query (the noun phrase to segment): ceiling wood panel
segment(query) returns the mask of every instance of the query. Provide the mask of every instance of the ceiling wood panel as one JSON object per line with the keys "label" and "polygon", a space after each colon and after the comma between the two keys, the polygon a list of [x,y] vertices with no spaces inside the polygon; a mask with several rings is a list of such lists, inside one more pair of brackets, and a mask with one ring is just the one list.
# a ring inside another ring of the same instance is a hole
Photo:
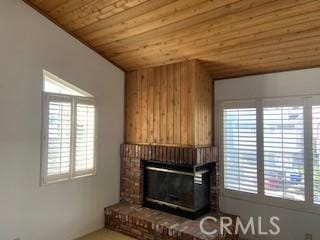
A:
{"label": "ceiling wood panel", "polygon": [[[141,25],[135,26],[137,24],[127,26],[127,28],[122,31],[113,32],[112,36],[109,32],[102,31],[102,34],[95,34],[93,33],[88,35],[88,38],[84,37],[94,46],[98,46],[121,40],[140,35],[146,32],[152,32],[156,29],[162,29],[161,27],[165,26],[167,31],[170,31],[170,28],[180,26],[186,26],[185,22],[178,22],[183,20],[188,19],[194,15],[194,7],[190,7],[185,9],[186,5],[186,0],[181,0],[162,8],[163,10],[162,18],[157,17],[157,19],[154,19],[154,14],[153,14],[153,19],[147,19]],[[224,0],[220,1],[215,1],[214,4],[211,2],[209,3],[206,1],[201,4],[197,5],[197,11],[199,14],[207,12],[211,13],[209,10],[215,9],[223,5],[226,1],[233,2],[238,0]],[[181,8],[182,7],[181,11],[177,11],[178,7],[178,2]],[[201,21],[201,17],[196,20]],[[153,21],[150,22],[150,20],[155,20]],[[105,37],[108,36],[108,39]]]}
{"label": "ceiling wood panel", "polygon": [[315,0],[170,0],[24,0],[29,4],[44,14],[74,36],[123,69],[128,71],[136,69],[156,66],[193,59],[199,59],[204,67],[216,79],[220,79],[262,73],[314,67],[320,66],[319,48],[320,44],[320,1]]}
{"label": "ceiling wood panel", "polygon": [[[257,15],[258,21],[252,21],[253,17],[251,16],[249,21],[246,17],[245,21],[239,22],[241,20],[233,20],[229,22],[227,20],[229,19],[224,19],[223,24],[215,27],[208,27],[207,30],[209,32],[202,34],[201,38],[196,33],[200,32],[194,32],[193,36],[187,38],[187,35],[183,36],[183,38],[179,42],[180,49],[184,47],[188,47],[188,52],[193,51],[199,51],[201,47],[212,47],[211,44],[216,43],[220,46],[224,45],[226,40],[235,41],[241,36],[248,36],[252,39],[256,40],[256,36],[262,32],[268,31],[269,36],[274,36],[274,30],[280,29],[287,33],[290,26],[294,25],[294,22],[290,22],[290,24],[288,24],[287,18],[298,15],[294,12],[285,14],[279,21],[274,21],[272,25],[268,24],[272,16],[268,15],[266,17],[262,15]],[[171,41],[168,39],[159,46],[158,44],[142,49],[135,49],[140,52],[143,50],[146,52],[151,53],[151,51],[156,51],[163,48],[163,51],[167,51],[171,49],[175,49],[176,42]],[[299,16],[303,17],[303,21],[307,21],[308,23],[305,28],[312,26],[313,23],[309,23],[310,15],[306,18],[303,16],[301,16],[301,12],[305,12],[307,10],[298,5],[294,10],[299,10],[298,16]],[[317,12],[319,9],[312,10],[317,18]],[[259,24],[261,30],[258,32],[256,31]],[[119,57],[120,52],[118,52],[116,57]],[[266,10],[264,6],[261,6],[262,9]],[[219,20],[218,19],[215,23],[216,26]],[[257,8],[255,12],[259,12]],[[125,54],[129,51],[125,51],[124,54]],[[238,24],[234,26],[236,22]],[[280,28],[284,26],[286,28]],[[252,34],[256,34],[253,37]],[[320,24],[316,22],[315,24]],[[311,7],[315,7],[314,5]]]}
{"label": "ceiling wood panel", "polygon": [[57,21],[62,23],[66,26],[68,26],[69,31],[75,31],[77,30],[93,24],[109,17],[115,14],[118,14],[128,9],[147,1],[148,0],[139,0],[127,1],[129,2],[124,1],[118,2],[118,0],[107,0],[103,1],[99,0],[100,4],[96,6],[96,1],[90,3],[75,10],[63,15],[58,17]]}

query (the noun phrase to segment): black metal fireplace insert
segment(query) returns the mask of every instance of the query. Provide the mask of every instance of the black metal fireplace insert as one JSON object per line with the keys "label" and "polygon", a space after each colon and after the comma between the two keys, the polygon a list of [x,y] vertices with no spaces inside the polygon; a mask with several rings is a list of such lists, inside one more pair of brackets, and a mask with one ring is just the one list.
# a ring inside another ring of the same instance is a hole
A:
{"label": "black metal fireplace insert", "polygon": [[144,161],[144,194],[143,203],[145,207],[153,208],[159,210],[165,211],[174,214],[193,219],[195,219],[206,213],[210,210],[210,177],[212,168],[212,164],[208,164],[199,166],[193,166],[170,164],[148,161]]}

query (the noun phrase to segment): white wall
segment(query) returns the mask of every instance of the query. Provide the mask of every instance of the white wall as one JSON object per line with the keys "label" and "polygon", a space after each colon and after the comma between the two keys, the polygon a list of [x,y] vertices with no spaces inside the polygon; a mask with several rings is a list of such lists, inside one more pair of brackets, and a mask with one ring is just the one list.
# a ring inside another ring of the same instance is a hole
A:
{"label": "white wall", "polygon": [[[54,25],[20,0],[0,0],[0,7],[0,240],[11,240],[19,236],[23,240],[70,240],[84,234],[103,227],[104,219],[103,213],[104,207],[119,201],[119,181],[120,167],[119,146],[123,139],[124,78],[124,73]],[[42,72],[43,68],[92,94],[96,97],[98,112],[98,163],[97,176],[41,187],[39,187],[40,177],[41,110]]]}
{"label": "white wall", "polygon": [[[245,99],[256,98],[289,96],[313,94],[320,94],[320,68],[286,72],[253,76],[232,79],[219,81],[215,82],[215,105],[216,117],[218,114],[218,102],[226,100]],[[246,237],[252,239],[292,240],[303,240],[306,232],[313,234],[313,239],[320,239],[320,230],[319,225],[320,219],[320,215],[307,213],[301,211],[285,209],[259,203],[250,202],[228,197],[221,196],[220,203],[222,210],[226,212],[239,215],[244,220],[248,220],[249,217],[254,216],[256,220],[259,215],[265,218],[277,215],[280,219],[281,232],[279,236],[259,237]],[[216,130],[215,141],[218,144],[218,135]],[[219,129],[217,125],[215,129]]]}

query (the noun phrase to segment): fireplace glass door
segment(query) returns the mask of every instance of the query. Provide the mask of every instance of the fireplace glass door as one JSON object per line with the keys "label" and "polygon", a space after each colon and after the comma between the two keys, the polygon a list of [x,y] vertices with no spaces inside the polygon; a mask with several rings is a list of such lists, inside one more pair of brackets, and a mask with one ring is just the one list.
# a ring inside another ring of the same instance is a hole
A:
{"label": "fireplace glass door", "polygon": [[166,172],[166,170],[154,168],[147,168],[147,172],[146,172],[148,180],[147,186],[147,197],[151,200],[155,200],[161,202],[170,204],[189,209],[193,209],[194,205],[194,200],[193,202],[194,194],[194,179],[193,175],[186,172],[176,171],[170,171]]}

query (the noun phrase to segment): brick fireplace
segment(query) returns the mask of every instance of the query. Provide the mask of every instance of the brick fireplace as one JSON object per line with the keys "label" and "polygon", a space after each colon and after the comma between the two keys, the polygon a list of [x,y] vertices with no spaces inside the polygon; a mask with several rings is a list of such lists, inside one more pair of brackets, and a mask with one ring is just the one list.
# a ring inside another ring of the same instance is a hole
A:
{"label": "brick fireplace", "polygon": [[[215,217],[218,221],[223,217],[230,216],[235,224],[236,216],[221,213],[219,210],[218,199],[218,175],[217,148],[213,147],[191,148],[160,146],[129,144],[123,144],[121,147],[121,188],[120,193],[121,203],[105,208],[105,227],[125,234],[140,240],[233,240],[238,240],[238,235],[226,233],[222,235],[218,233],[211,235],[205,235],[200,229],[200,225],[201,217],[195,220],[190,220],[186,218],[174,215],[161,211],[143,207],[143,177],[144,163],[148,161],[152,161],[156,160],[161,163],[184,164],[191,166],[200,166],[208,164],[212,164],[211,184],[210,195],[211,211],[202,217]],[[204,226],[209,230],[216,229],[220,229],[220,224],[210,221]]]}
{"label": "brick fireplace", "polygon": [[[123,144],[120,149],[121,155],[121,177],[120,204],[105,208],[105,224],[107,228],[126,234],[140,240],[200,240],[204,239],[211,240],[237,240],[239,235],[229,234],[220,235],[219,233],[212,235],[205,235],[199,228],[201,217],[195,220],[189,220],[186,218],[174,215],[161,211],[143,207],[143,183],[144,165],[147,161],[194,166],[202,166],[208,164],[212,164],[211,184],[210,195],[211,211],[202,217],[214,217],[219,220],[222,216],[230,216],[235,223],[236,217],[219,212],[218,199],[218,161],[218,152],[216,147],[193,147],[195,148],[130,144]],[[207,229],[219,229],[219,225],[211,221],[205,224]]]}
{"label": "brick fireplace", "polygon": [[155,161],[172,164],[177,164],[193,166],[199,166],[212,163],[211,174],[211,183],[210,196],[211,210],[216,211],[218,210],[218,190],[217,186],[218,180],[217,171],[218,165],[217,160],[218,152],[216,147],[185,148],[181,147],[158,146],[150,145],[124,144],[121,147],[121,181],[120,200],[126,202],[141,205],[143,204],[143,167],[144,161]]}

